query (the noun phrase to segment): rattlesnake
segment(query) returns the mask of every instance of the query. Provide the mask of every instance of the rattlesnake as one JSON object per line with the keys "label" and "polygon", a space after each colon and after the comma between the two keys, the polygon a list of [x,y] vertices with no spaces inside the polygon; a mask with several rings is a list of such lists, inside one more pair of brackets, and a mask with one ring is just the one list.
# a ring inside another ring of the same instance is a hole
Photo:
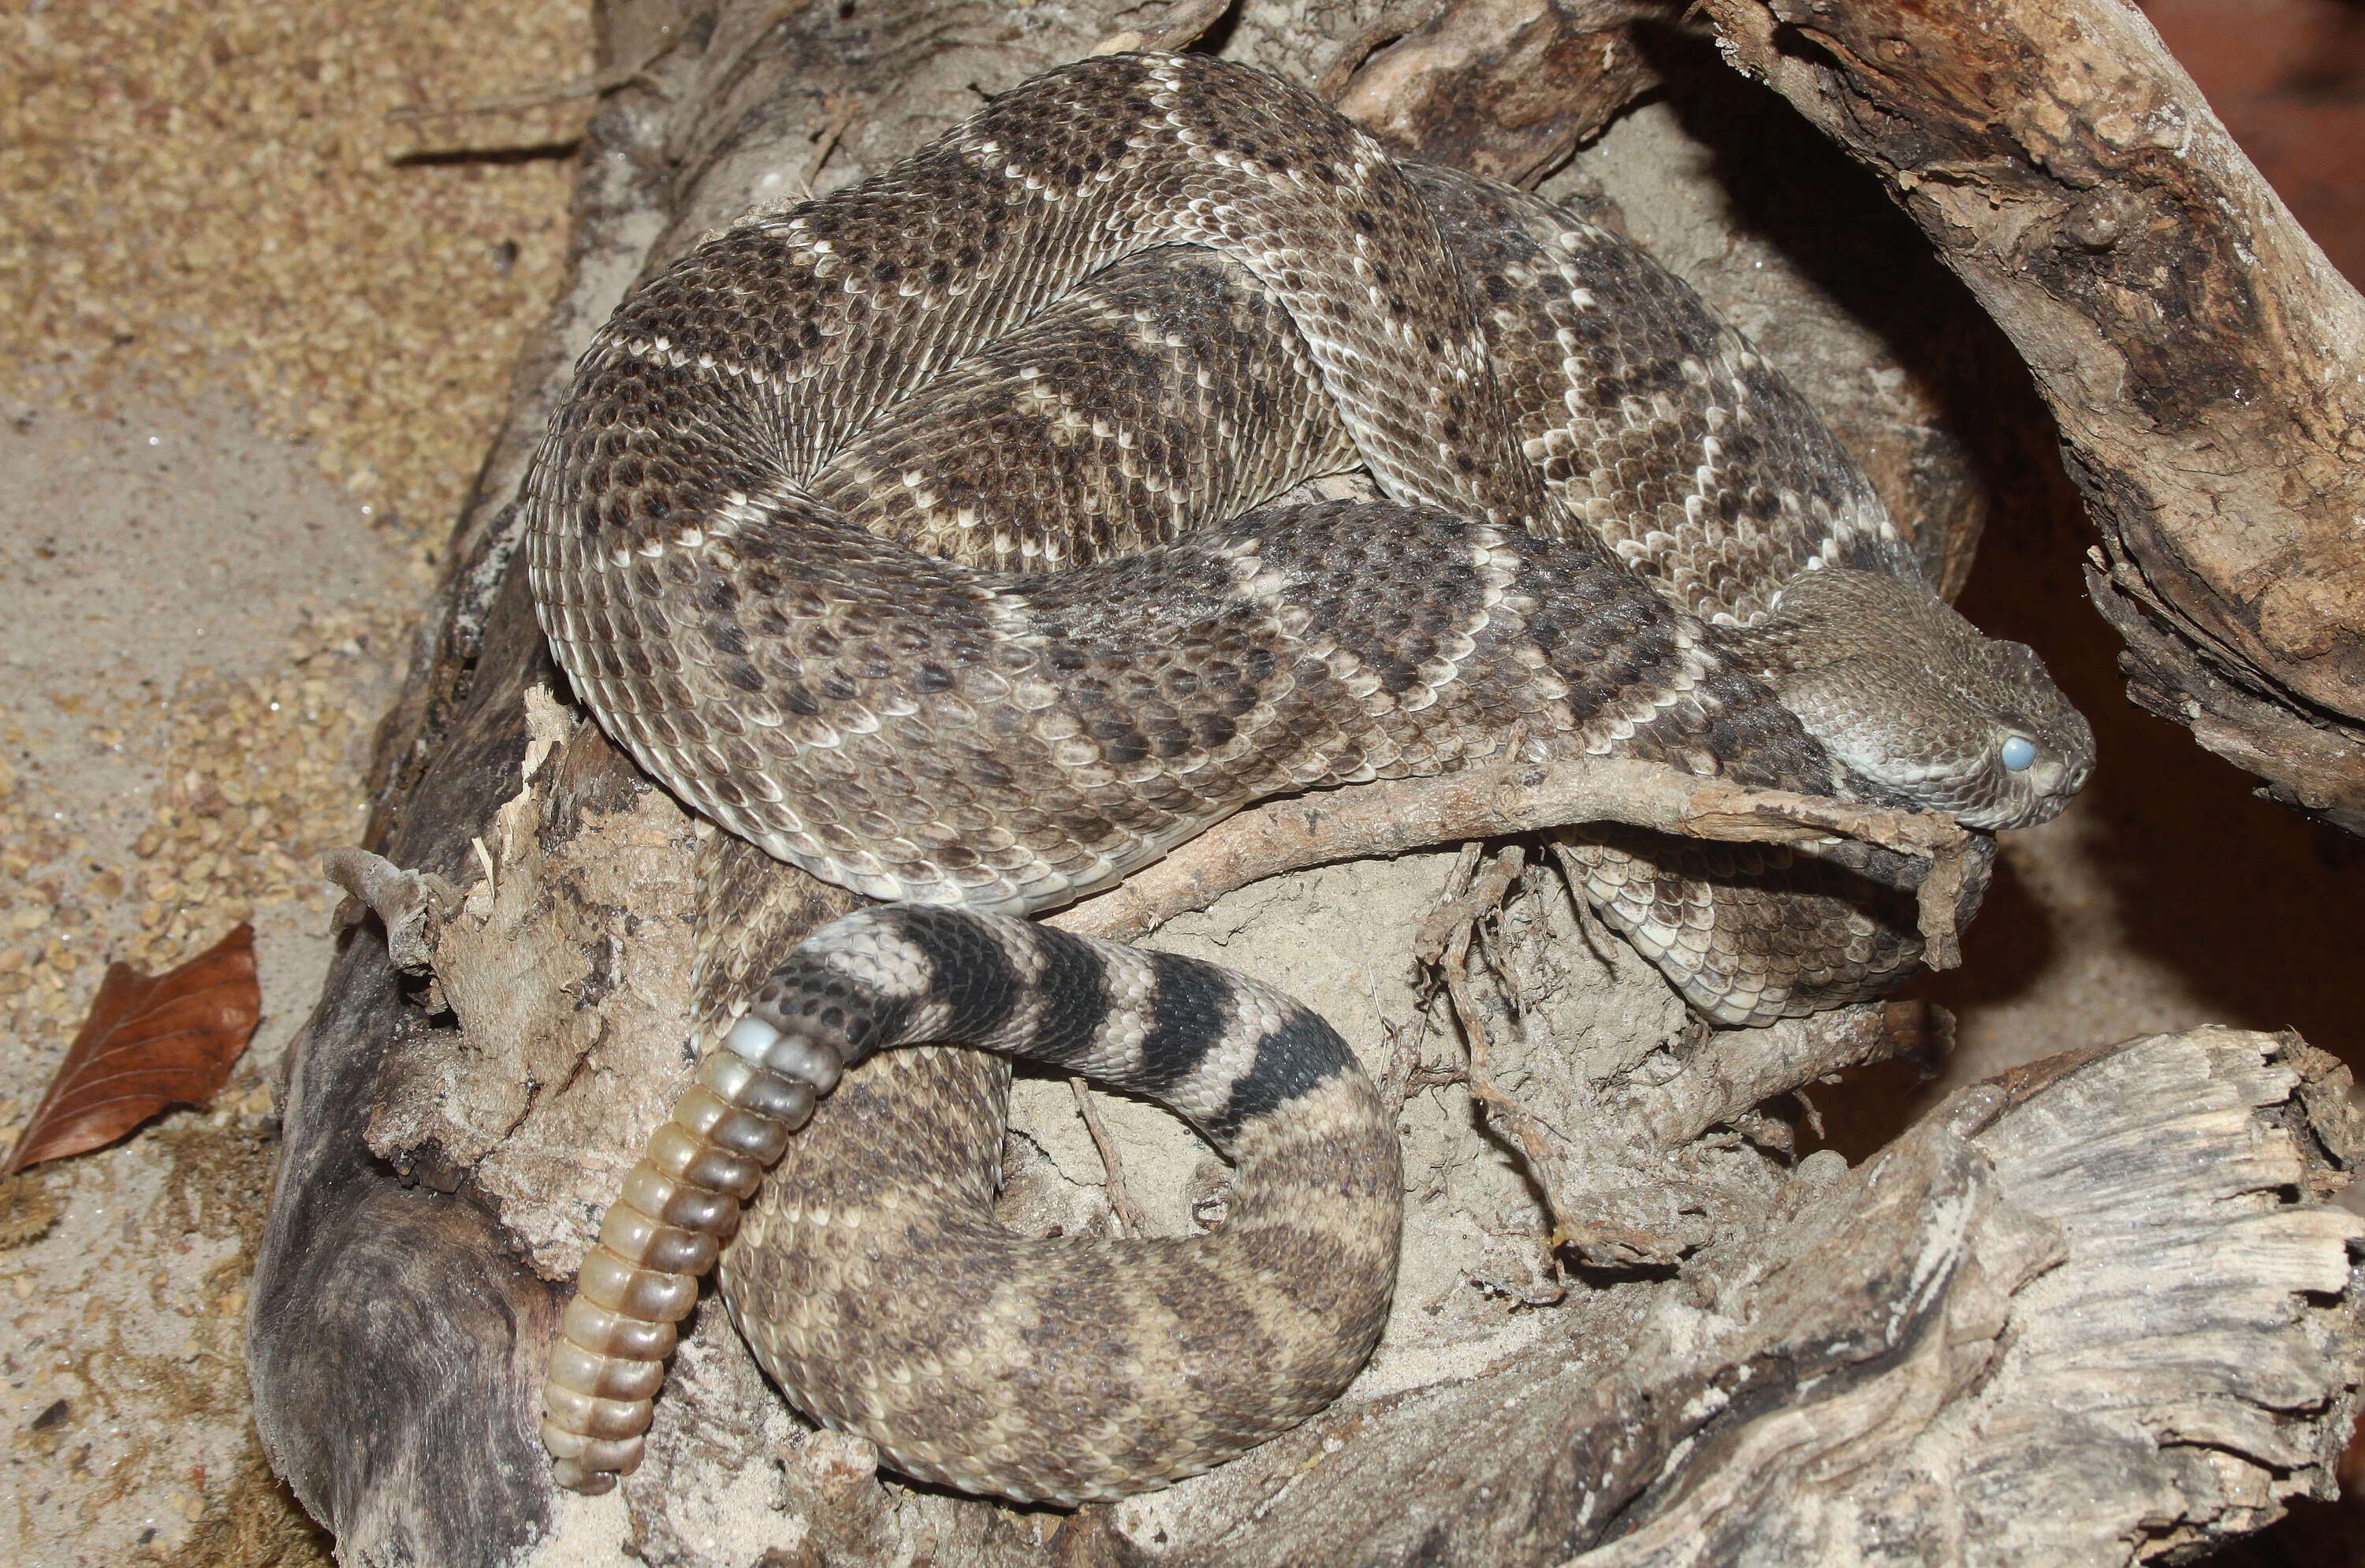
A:
{"label": "rattlesnake", "polygon": [[[1468,288],[1594,243],[1531,198],[1396,165],[1372,140],[1294,88],[1213,59],[1118,55],[1037,77],[877,179],[711,240],[626,302],[587,355],[527,484],[529,566],[544,628],[577,695],[643,766],[737,839],[848,889],[925,904],[847,916],[786,956],[743,938],[737,955],[770,972],[611,1209],[554,1357],[544,1433],[567,1484],[595,1488],[634,1462],[676,1322],[788,1136],[836,1088],[723,1262],[727,1295],[759,1359],[809,1413],[872,1438],[906,1473],[1021,1499],[1071,1503],[1158,1486],[1252,1446],[1328,1402],[1369,1353],[1392,1285],[1398,1200],[1392,1128],[1337,1036],[1286,1000],[1222,970],[1057,935],[1011,917],[1091,892],[1256,798],[1503,759],[1644,756],[1743,782],[1895,803],[1929,799],[1998,827],[2051,813],[2082,778],[2090,743],[2043,674],[1898,588],[1910,568],[1883,514],[1796,398],[1724,337],[1623,390],[1666,408],[1671,442],[1702,448],[1701,386],[1719,375],[1766,403],[1695,492],[1709,503],[1742,481],[1740,513],[1652,535],[1653,509],[1687,513],[1688,477],[1613,453],[1636,502],[1589,480],[1584,331],[1620,332],[1615,317],[1550,328],[1507,402],[1489,346],[1531,308]],[[991,1226],[993,1072],[943,1051],[876,1051],[948,1036],[1104,1075],[1173,1104],[1241,1162],[1228,1223],[1192,1241],[1016,1240]],[[1120,297],[1142,252],[1185,244],[1212,252],[1222,308],[1195,342],[1164,324],[1201,373],[1143,372],[1126,415],[1122,355],[1092,360],[1097,398],[991,362],[996,342],[1024,329],[1035,369]],[[1862,720],[1866,678],[1845,629],[1900,614],[2006,714],[1975,722],[1977,756],[1902,757]],[[1059,426],[1155,442],[1100,465],[1050,437],[1008,448],[1042,476],[1011,500],[944,498],[994,450],[946,447],[930,402],[1019,417],[1028,398]],[[1816,980],[1811,961],[1773,976],[1777,1011],[1862,994],[1902,966],[1896,943]],[[1351,456],[1388,496],[1229,513]],[[1660,958],[1692,991],[1732,986],[1678,938]],[[1009,568],[1087,557],[1057,576],[1003,576],[909,549],[908,542]],[[1631,573],[1590,531],[1608,520],[1641,542]],[[1665,923],[1605,895],[1604,910],[1647,936]],[[2006,802],[1944,792],[1974,775]],[[1105,523],[1070,535],[1043,520],[1080,514]],[[1772,971],[1744,965],[1752,1013]],[[1797,578],[1798,614],[1765,587]]]}

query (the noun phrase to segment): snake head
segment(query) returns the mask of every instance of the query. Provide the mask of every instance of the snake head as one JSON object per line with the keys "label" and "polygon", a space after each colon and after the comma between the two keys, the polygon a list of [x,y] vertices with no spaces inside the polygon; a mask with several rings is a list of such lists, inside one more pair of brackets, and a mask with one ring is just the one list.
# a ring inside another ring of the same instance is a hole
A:
{"label": "snake head", "polygon": [[1735,649],[1836,759],[1922,809],[1952,812],[1964,826],[1996,831],[2034,825],[2060,813],[2091,771],[2094,751],[2090,729],[2027,645],[1990,638],[1928,590],[1882,574],[1829,568],[1803,575],[1783,588],[1771,614],[1755,626],[1730,633]]}

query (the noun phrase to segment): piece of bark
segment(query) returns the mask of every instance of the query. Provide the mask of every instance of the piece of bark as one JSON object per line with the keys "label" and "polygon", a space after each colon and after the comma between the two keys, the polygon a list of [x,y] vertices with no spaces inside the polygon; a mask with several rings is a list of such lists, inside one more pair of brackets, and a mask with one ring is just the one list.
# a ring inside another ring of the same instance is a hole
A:
{"label": "piece of bark", "polygon": [[1631,1114],[1661,1149],[1679,1149],[1716,1126],[1767,1101],[1846,1070],[1896,1058],[1916,1062],[1928,1077],[1953,1049],[1954,1020],[1945,1009],[1920,1001],[1889,1001],[1862,1003],[1805,1017],[1782,1019],[1762,1030],[1746,1051],[1721,1052],[1705,1046],[1684,1074],[1664,1086],[1636,1094]]}
{"label": "piece of bark", "polygon": [[[1336,87],[1336,107],[1377,135],[1431,162],[1448,163],[1512,184],[1527,185],[1564,162],[1579,144],[1597,135],[1612,115],[1658,82],[1657,71],[1631,34],[1636,20],[1666,18],[1669,10],[1653,0],[1456,0],[1442,6],[1391,45],[1361,60]],[[1351,39],[1340,52],[1351,56],[1362,45]]]}
{"label": "piece of bark", "polygon": [[382,942],[367,930],[346,938],[280,1099],[284,1136],[268,1219],[258,1250],[245,1351],[258,1430],[272,1465],[312,1514],[336,1532],[343,1562],[372,1564],[510,1562],[549,1521],[546,1459],[524,1412],[535,1397],[557,1315],[549,1288],[512,1257],[509,1240],[476,1201],[403,1184],[372,1156],[361,1135],[380,1065],[428,1026],[404,1001]]}
{"label": "piece of bark", "polygon": [[2138,10],[2113,0],[1968,0],[1957,6],[1707,0],[1705,10],[1734,63],[1765,81],[1881,178],[2025,358],[2060,427],[2067,460],[2103,539],[2090,581],[2098,607],[2129,642],[2130,695],[2264,779],[2275,799],[2365,834],[2365,547],[2356,532],[2365,491],[2365,305],[2267,186]]}

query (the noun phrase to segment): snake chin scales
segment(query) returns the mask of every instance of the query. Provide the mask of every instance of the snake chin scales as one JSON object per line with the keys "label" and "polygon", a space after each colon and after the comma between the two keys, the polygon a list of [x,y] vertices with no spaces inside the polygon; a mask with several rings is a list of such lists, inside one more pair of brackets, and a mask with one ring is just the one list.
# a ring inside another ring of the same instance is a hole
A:
{"label": "snake chin scales", "polygon": [[[711,238],[629,297],[584,356],[524,486],[524,554],[540,622],[577,699],[640,764],[712,823],[698,990],[712,1044],[587,1252],[544,1393],[544,1436],[563,1484],[597,1492],[637,1463],[677,1329],[712,1270],[764,1369],[814,1418],[872,1439],[895,1469],[972,1492],[1059,1505],[1125,1496],[1219,1464],[1323,1407],[1354,1377],[1387,1318],[1402,1209],[1393,1118],[1336,1033],[1285,996],[1214,967],[1064,935],[1021,917],[1111,882],[1233,812],[1270,796],[1507,762],[1640,757],[1745,784],[1949,812],[1984,830],[2057,813],[2091,766],[2091,736],[2027,649],[1988,640],[1936,599],[1881,503],[1800,396],[1688,289],[1630,244],[1537,197],[1451,171],[1404,166],[1317,100],[1257,71],[1200,56],[1116,55],[1047,73],[870,180]],[[1562,835],[1584,897],[1711,1020],[1748,1025],[1877,995],[1916,968],[1918,862],[1864,846],[1687,846],[1608,827]],[[1227,1221],[1189,1239],[1025,1238],[993,1222],[1007,1057],[1093,1076],[1167,1103],[1238,1164]],[[895,903],[821,926],[778,861]],[[1378,499],[1298,498],[1353,470]]]}

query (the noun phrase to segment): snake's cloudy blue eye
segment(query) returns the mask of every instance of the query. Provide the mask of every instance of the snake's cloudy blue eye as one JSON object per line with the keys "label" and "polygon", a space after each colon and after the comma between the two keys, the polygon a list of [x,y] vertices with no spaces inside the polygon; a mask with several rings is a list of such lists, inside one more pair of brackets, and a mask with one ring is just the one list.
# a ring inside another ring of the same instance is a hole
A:
{"label": "snake's cloudy blue eye", "polygon": [[2026,770],[2035,759],[2036,748],[2032,741],[2020,735],[2012,735],[2007,738],[2001,749],[2001,760],[2007,770],[2018,772]]}

